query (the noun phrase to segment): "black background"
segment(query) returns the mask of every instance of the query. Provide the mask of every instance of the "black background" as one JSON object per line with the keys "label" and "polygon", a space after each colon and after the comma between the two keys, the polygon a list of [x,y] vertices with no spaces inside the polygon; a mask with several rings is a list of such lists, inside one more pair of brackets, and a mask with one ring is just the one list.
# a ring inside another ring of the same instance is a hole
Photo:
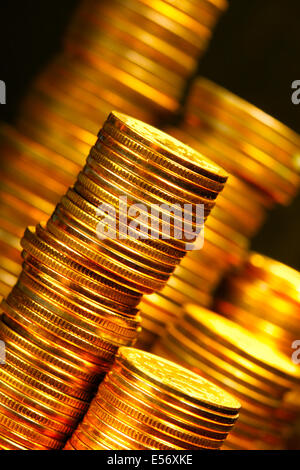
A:
{"label": "black background", "polygon": [[[291,82],[300,78],[300,0],[231,0],[229,9],[218,25],[209,49],[199,65],[199,72],[250,101],[300,133],[300,105],[296,106],[291,101]],[[1,119],[12,121],[17,112],[18,105],[31,80],[60,48],[62,35],[79,0],[32,0],[6,1],[2,0],[0,4],[0,79],[6,81],[7,95],[7,104],[0,106]],[[300,270],[300,196],[288,207],[279,207],[270,214],[267,222],[252,244],[254,249],[284,262]]]}

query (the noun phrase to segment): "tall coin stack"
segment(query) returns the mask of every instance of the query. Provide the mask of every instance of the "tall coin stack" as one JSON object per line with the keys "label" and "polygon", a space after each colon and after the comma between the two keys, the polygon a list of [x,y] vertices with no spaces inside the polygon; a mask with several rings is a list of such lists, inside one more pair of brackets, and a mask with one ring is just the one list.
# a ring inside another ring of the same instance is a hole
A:
{"label": "tall coin stack", "polygon": [[151,449],[164,450],[187,449],[219,449],[236,421],[240,407],[239,402],[230,395],[203,378],[171,362],[154,355],[132,348],[121,347],[112,368],[101,384],[86,415],[64,448],[70,450],[106,450],[113,449],[128,450],[132,449],[139,450]]}
{"label": "tall coin stack", "polygon": [[0,297],[6,296],[14,285],[21,269],[21,251],[20,240],[26,226],[35,224],[40,220],[47,220],[61,196],[69,185],[74,181],[74,177],[80,169],[79,164],[74,161],[66,159],[59,154],[43,146],[22,134],[12,127],[2,124],[0,129],[1,139],[1,157],[0,190],[1,199],[0,212]]}
{"label": "tall coin stack", "polygon": [[243,449],[252,450],[283,449],[285,445],[285,440],[290,431],[290,422],[294,417],[292,411],[287,409],[284,403],[285,396],[300,382],[300,370],[289,358],[256,337],[250,332],[239,325],[213,312],[196,305],[189,304],[185,308],[185,313],[178,322],[170,327],[165,336],[154,346],[154,352],[188,368],[226,390],[238,399],[242,407],[238,422],[226,441],[224,449]]}
{"label": "tall coin stack", "polygon": [[133,226],[136,215],[119,203],[126,197],[132,209],[135,202],[141,212],[149,210],[153,202],[198,204],[203,204],[205,217],[209,215],[218,191],[212,191],[211,187],[215,182],[221,190],[227,177],[222,170],[180,142],[148,125],[122,114],[111,113],[99,134],[96,144],[92,147],[85,166],[74,184],[63,197],[48,221],[26,229],[21,244],[23,248],[23,269],[13,290],[1,304],[2,315],[0,324],[1,338],[6,344],[6,363],[0,366],[0,427],[1,447],[9,449],[40,449],[61,448],[87,408],[96,386],[110,367],[119,346],[133,345],[139,330],[139,320],[136,307],[143,294],[162,288],[186,251],[186,241],[171,235],[165,238],[165,225],[160,224],[160,215],[151,218],[154,228],[149,237],[141,237],[142,224]]}
{"label": "tall coin stack", "polygon": [[224,89],[204,78],[199,78],[193,86],[187,101],[185,118],[180,127],[168,129],[169,133],[220,164],[230,173],[230,177],[210,217],[205,229],[205,239],[203,249],[188,255],[172,276],[163,291],[144,297],[140,306],[143,330],[139,345],[146,350],[180,314],[182,305],[192,301],[206,307],[212,305],[212,297],[215,288],[227,272],[241,265],[247,256],[247,247],[249,240],[260,228],[265,218],[267,210],[272,208],[276,203],[288,204],[297,192],[300,180],[298,172],[300,145],[300,136],[267,114]]}
{"label": "tall coin stack", "polygon": [[[194,0],[176,1],[164,0],[156,1],[148,0],[112,1],[88,0],[82,2],[65,38],[64,49],[38,77],[23,104],[18,119],[18,131],[5,125],[0,126],[2,163],[4,174],[0,181],[1,204],[0,209],[0,297],[7,295],[21,270],[20,246],[19,239],[26,226],[45,220],[52,213],[53,207],[77,175],[101,125],[110,111],[115,109],[150,123],[156,123],[172,118],[179,108],[179,103],[188,79],[196,69],[199,58],[205,49],[217,20],[227,6],[227,0]],[[42,191],[41,181],[45,182],[45,191]]]}

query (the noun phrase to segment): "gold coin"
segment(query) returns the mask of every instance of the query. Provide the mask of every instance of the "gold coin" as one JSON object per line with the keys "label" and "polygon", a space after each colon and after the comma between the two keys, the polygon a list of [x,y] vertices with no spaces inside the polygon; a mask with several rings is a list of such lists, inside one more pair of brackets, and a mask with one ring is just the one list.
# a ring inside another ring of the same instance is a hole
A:
{"label": "gold coin", "polygon": [[[195,336],[195,323],[189,319],[188,315],[183,315],[180,325],[178,324],[176,329],[179,333],[184,335],[190,340],[204,348],[208,352],[210,352],[220,358],[220,364],[222,364],[222,359],[227,361],[224,365],[224,371],[228,365],[237,368],[237,377],[242,378],[244,372],[248,375],[247,382],[249,388],[251,389],[251,382],[259,385],[258,389],[261,393],[264,392],[267,396],[279,399],[281,398],[286,389],[279,383],[276,376],[273,377],[266,375],[265,370],[257,365],[224,346],[210,337],[204,334],[198,329]],[[205,351],[203,355],[205,358]]]}
{"label": "gold coin", "polygon": [[215,368],[215,374],[219,373],[228,376],[227,385],[231,381],[236,384],[235,391],[239,391],[268,406],[274,407],[278,406],[281,396],[274,396],[270,389],[261,381],[259,376],[254,376],[234,364],[230,363],[226,357],[224,358],[217,351],[213,350],[204,342],[199,339],[196,343],[195,336],[190,336],[190,331],[185,329],[185,326],[180,326],[180,331],[174,327],[169,329],[168,334],[168,340],[180,344],[180,347],[185,348],[188,354],[195,357],[195,359],[209,367]]}
{"label": "gold coin", "polygon": [[[169,276],[157,273],[156,279],[144,266],[139,266],[139,271],[134,269],[133,259],[129,257],[126,258],[116,253],[114,257],[116,260],[111,259],[111,250],[104,248],[98,242],[97,237],[91,229],[89,234],[88,229],[80,227],[80,216],[85,213],[73,206],[75,220],[69,215],[68,210],[64,211],[62,206],[58,206],[52,217],[51,221],[56,221],[58,217],[63,211],[64,221],[68,220],[68,225],[64,225],[65,232],[76,237],[80,242],[77,241],[78,250],[81,254],[90,253],[90,258],[107,272],[107,277],[114,279],[122,278],[122,284],[128,288],[140,292],[149,292],[161,288],[167,280]],[[69,209],[72,203],[66,202]],[[99,246],[101,246],[101,251],[99,250]]]}
{"label": "gold coin", "polygon": [[289,296],[298,302],[300,299],[299,292],[300,274],[295,270],[277,261],[254,252],[249,254],[250,255],[247,261],[246,270],[249,274],[257,277],[268,282],[274,290],[276,290],[281,294]]}
{"label": "gold coin", "polygon": [[[214,192],[220,192],[224,187],[224,183],[222,183],[196,173],[190,170],[184,166],[160,155],[160,153],[153,151],[144,145],[132,139],[125,134],[121,132],[116,128],[106,123],[99,137],[101,142],[116,152],[128,157],[130,159],[134,159],[135,162],[142,164],[145,171],[145,162],[147,162],[147,168],[158,175],[164,176],[166,178],[170,177],[170,173],[180,178],[180,183],[185,181],[185,183],[190,182],[185,188],[190,188],[194,185],[207,190],[209,195],[214,199]],[[179,181],[175,179],[174,183],[178,184]],[[99,148],[97,144],[96,142],[96,148]]]}
{"label": "gold coin", "polygon": [[232,414],[236,414],[240,408],[239,404],[231,395],[224,393],[214,385],[189,371],[175,364],[148,353],[144,353],[138,350],[127,348],[120,348],[116,357],[117,364],[120,364],[144,379],[164,390],[175,395],[181,400],[183,399],[200,406],[206,405],[217,411],[221,410],[225,413]]}
{"label": "gold coin", "polygon": [[66,372],[59,370],[57,366],[53,366],[48,360],[46,363],[46,356],[43,361],[34,355],[29,351],[22,348],[24,341],[18,341],[18,336],[15,332],[13,335],[13,343],[8,335],[4,336],[2,331],[1,333],[6,342],[6,348],[8,356],[8,360],[15,364],[17,368],[22,370],[27,374],[41,380],[44,384],[48,384],[55,389],[76,398],[86,402],[90,399],[91,392],[87,384],[87,382],[77,383],[77,387],[74,387],[74,381],[71,375]]}
{"label": "gold coin", "polygon": [[[47,320],[28,310],[26,316],[3,303],[1,307],[4,311],[3,318],[4,321],[18,331],[25,329],[32,335],[35,335],[36,340],[48,345],[53,348],[56,348],[66,355],[74,355],[91,362],[94,366],[98,365],[99,369],[107,362],[111,362],[117,349],[117,345],[112,344],[111,342],[105,341],[99,338],[97,344],[90,343],[84,336],[90,336],[82,331],[79,337],[78,330],[74,332],[63,330],[54,326]],[[34,317],[35,322],[31,321]]]}
{"label": "gold coin", "polygon": [[[74,398],[69,400],[69,397],[53,390],[41,383],[33,379],[26,376],[26,374],[18,370],[11,362],[6,362],[5,367],[1,367],[0,372],[3,381],[20,391],[46,405],[49,404],[49,408],[63,414],[63,415],[73,417],[76,419],[80,418],[84,409],[86,409],[86,404],[82,403],[80,404],[81,410],[69,406],[68,402],[79,405]],[[72,424],[71,419],[68,424]]]}
{"label": "gold coin", "polygon": [[[143,229],[147,230],[145,237],[142,236],[135,241],[135,236],[138,236],[139,231],[133,230],[131,235],[131,231],[126,235],[124,243],[122,234],[126,234],[127,226],[133,219],[129,216],[127,220],[126,210],[124,212],[121,207],[117,215],[118,219],[118,230],[119,232],[118,243],[114,242],[110,238],[106,243],[111,245],[116,249],[123,251],[124,255],[128,250],[130,255],[129,249],[137,251],[146,251],[143,245],[143,238],[157,237],[158,239],[157,245],[159,246],[160,241],[159,237],[164,238],[164,232],[160,233],[160,229],[154,229],[154,234],[151,228],[151,234],[148,233],[149,229],[148,225],[149,221],[149,217],[151,217],[151,227],[152,226],[153,217],[146,212],[143,211],[139,212],[145,216],[145,223],[140,223],[141,231],[140,235],[143,235]],[[96,231],[99,223],[102,223],[98,213],[98,208],[88,202],[73,190],[69,190],[66,195],[71,202],[86,213],[87,224],[88,223],[94,227],[96,223]],[[147,255],[147,263],[149,263],[149,269],[151,267],[159,272],[168,274],[172,273],[174,266],[168,266],[151,259]],[[110,218],[113,225],[114,221],[113,216],[106,215],[105,221]],[[139,260],[139,253],[135,252],[134,256],[136,261]],[[122,216],[126,218],[126,223],[120,221]],[[173,237],[170,235],[171,242],[173,242]],[[98,242],[103,243],[102,238]],[[147,250],[150,254],[152,249],[151,245],[151,250]],[[130,237],[130,242],[126,239]],[[167,232],[165,236],[169,235]]]}
{"label": "gold coin", "polygon": [[[239,121],[250,130],[255,130],[256,135],[262,135],[268,142],[276,144],[279,147],[290,153],[295,146],[299,148],[300,142],[299,136],[293,131],[283,124],[269,115],[258,109],[253,105],[238,97],[223,88],[208,80],[202,78],[198,83],[197,91],[202,90],[216,96],[224,109],[229,109],[232,115],[239,119]],[[293,167],[291,159],[284,158],[280,155],[275,154],[277,158],[282,157],[281,161],[291,167]]]}
{"label": "gold coin", "polygon": [[52,410],[48,404],[46,405],[37,401],[37,397],[31,397],[31,395],[20,392],[15,388],[3,381],[1,384],[0,393],[1,402],[0,409],[5,410],[11,414],[17,414],[16,418],[21,420],[31,420],[33,428],[37,424],[46,428],[45,434],[58,440],[64,439],[67,435],[71,433],[74,427],[76,421],[72,422],[70,418]]}
{"label": "gold coin", "polygon": [[[128,17],[118,13],[118,9],[113,11],[105,5],[101,5],[101,14],[94,15],[89,11],[85,12],[85,16],[89,22],[90,30],[93,36],[89,37],[94,40],[93,48],[95,47],[99,36],[98,32],[100,27],[104,34],[114,38],[125,45],[130,49],[133,49],[141,54],[166,67],[172,72],[180,75],[187,76],[196,66],[196,59],[189,54],[185,49],[181,49],[173,43],[155,35],[151,30],[147,31],[136,22],[132,22]],[[82,26],[74,24],[67,39],[66,46],[68,50],[73,50],[74,46],[78,44],[78,37],[82,38],[81,32]],[[150,122],[146,119],[145,122]]]}
{"label": "gold coin", "polygon": [[[156,242],[150,238],[150,240],[143,240],[144,243],[138,245],[139,250],[142,251],[154,260],[158,261],[162,264],[165,264],[174,268],[179,262],[179,257],[184,255],[180,251],[178,257],[173,257],[168,252],[168,248],[172,251],[171,247],[166,244],[161,243],[161,241]],[[85,186],[77,182],[74,188],[79,195],[98,208],[103,201],[113,204],[117,208],[120,200],[120,199],[108,192],[103,188],[99,188],[103,193],[101,199],[88,190],[86,186],[90,186],[94,184],[83,175],[82,176]],[[128,198],[126,194],[128,204],[144,204],[140,198],[140,200]],[[135,243],[135,241],[128,238],[123,240],[123,244],[128,244]]]}

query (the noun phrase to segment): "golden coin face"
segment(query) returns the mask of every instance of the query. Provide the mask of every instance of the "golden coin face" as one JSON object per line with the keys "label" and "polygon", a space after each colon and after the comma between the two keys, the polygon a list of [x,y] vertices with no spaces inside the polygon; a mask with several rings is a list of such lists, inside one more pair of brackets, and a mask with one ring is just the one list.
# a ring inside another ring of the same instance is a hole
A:
{"label": "golden coin face", "polygon": [[187,305],[186,310],[197,322],[212,333],[223,339],[232,345],[244,354],[253,360],[280,374],[293,381],[300,382],[300,370],[287,357],[256,338],[254,335],[239,325],[213,312],[194,305]]}
{"label": "golden coin face", "polygon": [[237,412],[240,407],[239,403],[233,397],[203,378],[176,364],[149,353],[143,352],[136,349],[120,348],[117,357],[119,361],[132,368],[139,374],[141,374],[149,380],[157,383],[161,387],[170,390],[174,393],[193,401],[203,404],[203,402],[209,405],[226,410]]}
{"label": "golden coin face", "polygon": [[192,164],[196,170],[197,169],[200,174],[204,171],[210,174],[211,178],[226,182],[228,176],[226,172],[216,165],[215,165],[190,147],[182,143],[176,139],[153,127],[129,116],[121,113],[113,112],[108,118],[107,122],[111,122],[115,125],[122,131],[130,135],[137,140],[142,142],[159,152],[163,154],[168,154],[175,159],[180,160],[180,163],[187,165],[191,168]]}

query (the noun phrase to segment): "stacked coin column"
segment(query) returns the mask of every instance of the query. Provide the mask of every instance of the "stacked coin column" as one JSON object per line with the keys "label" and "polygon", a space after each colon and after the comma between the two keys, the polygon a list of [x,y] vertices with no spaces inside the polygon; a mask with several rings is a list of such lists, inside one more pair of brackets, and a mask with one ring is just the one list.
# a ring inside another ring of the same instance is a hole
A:
{"label": "stacked coin column", "polygon": [[265,218],[267,210],[277,203],[289,204],[297,192],[300,180],[298,172],[300,136],[267,114],[224,89],[204,78],[198,78],[193,86],[187,101],[184,121],[179,128],[171,128],[168,132],[195,148],[223,166],[230,174],[225,190],[221,194],[205,228],[204,247],[200,251],[191,253],[177,269],[165,288],[159,293],[144,297],[140,306],[142,314],[144,328],[140,342],[141,347],[149,348],[155,339],[163,333],[165,326],[171,323],[181,312],[181,307],[184,303],[192,301],[204,306],[212,305],[212,297],[215,288],[226,273],[242,264],[247,256],[247,246],[251,238],[260,228]]}
{"label": "stacked coin column", "polygon": [[257,450],[284,449],[287,436],[290,432],[291,424],[295,417],[295,413],[284,404],[285,398],[294,387],[300,385],[300,370],[288,357],[255,337],[255,335],[239,325],[213,312],[196,305],[188,304],[185,308],[185,313],[174,325],[170,326],[164,337],[157,342],[154,348],[155,353],[174,361],[190,369],[231,393],[240,401],[242,407],[238,422],[225,443],[224,449],[238,449]]}
{"label": "stacked coin column", "polygon": [[107,1],[87,0],[82,3],[67,32],[62,53],[55,59],[37,79],[24,102],[18,121],[19,131],[5,125],[1,125],[1,161],[0,192],[1,196],[0,215],[0,296],[7,295],[19,274],[21,261],[19,240],[26,226],[46,219],[52,212],[54,206],[78,173],[101,125],[108,113],[114,109],[124,112],[149,123],[171,120],[179,108],[179,103],[188,78],[194,73],[199,58],[207,46],[216,21],[227,6],[226,0],[215,1],[207,0],[188,0],[181,2],[165,0],[155,1],[133,0],[129,2],[120,0]]}
{"label": "stacked coin column", "polygon": [[65,447],[66,450],[141,450],[150,449],[165,450],[204,449],[215,450],[220,448],[237,420],[240,403],[230,395],[203,378],[194,374],[186,369],[152,354],[135,349],[121,347],[118,352],[114,365],[103,381],[87,413]]}
{"label": "stacked coin column", "polygon": [[[6,347],[6,363],[0,366],[0,434],[2,447],[12,449],[39,449],[60,448],[84,414],[97,385],[112,363],[119,346],[134,344],[139,328],[139,320],[136,307],[143,293],[149,293],[162,288],[186,251],[185,237],[176,239],[171,229],[160,223],[159,213],[151,218],[151,234],[149,230],[149,215],[153,203],[182,204],[187,203],[191,209],[200,203],[207,218],[218,192],[211,192],[209,177],[205,188],[206,174],[225,183],[227,176],[220,168],[205,160],[190,148],[154,128],[125,115],[112,113],[105,123],[75,183],[62,198],[48,222],[26,229],[22,242],[23,269],[13,290],[1,304],[2,315],[0,325],[1,337]],[[201,229],[204,220],[192,219],[192,228]],[[172,211],[165,204],[160,212]],[[185,171],[191,176],[191,181],[184,178]],[[124,205],[124,198],[128,198],[129,209]],[[137,222],[137,208],[141,212]]]}

